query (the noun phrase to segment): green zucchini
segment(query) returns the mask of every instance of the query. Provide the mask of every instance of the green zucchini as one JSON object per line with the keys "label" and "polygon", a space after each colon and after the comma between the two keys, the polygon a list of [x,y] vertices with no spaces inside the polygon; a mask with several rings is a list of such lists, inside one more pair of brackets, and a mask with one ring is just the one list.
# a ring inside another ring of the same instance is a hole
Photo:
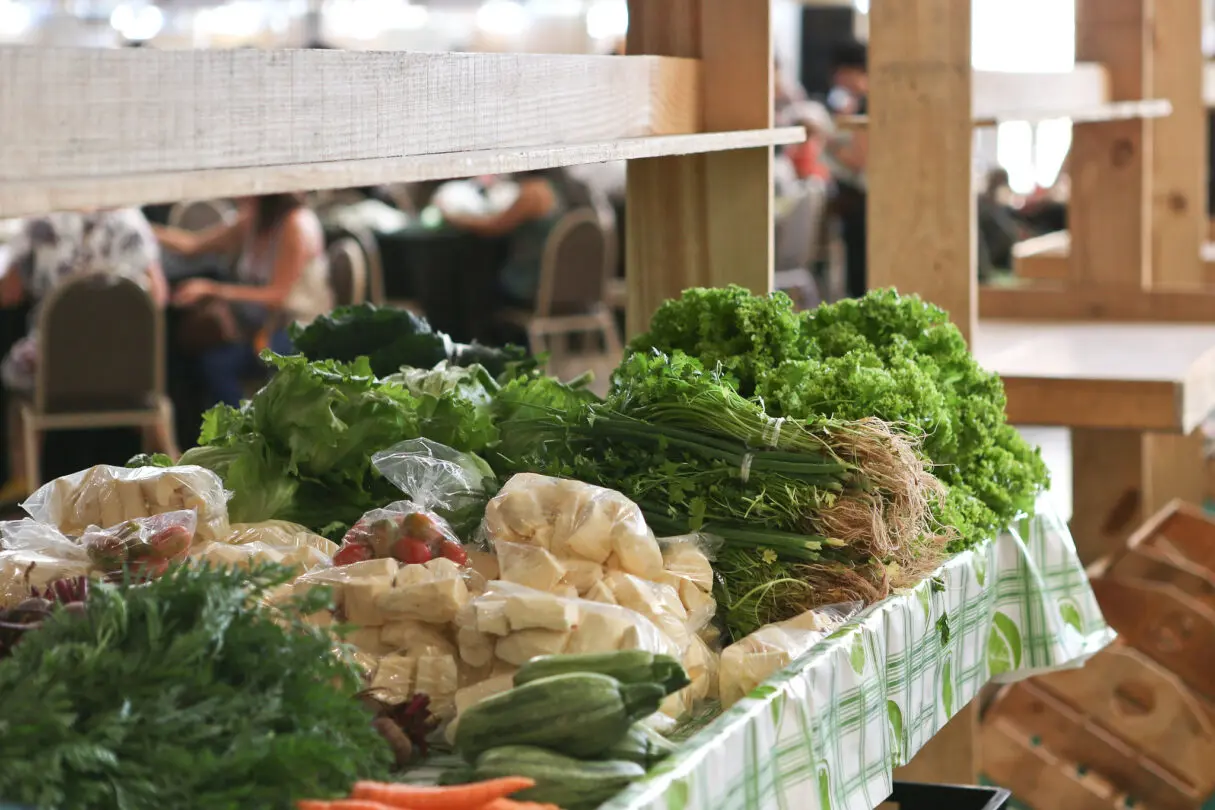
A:
{"label": "green zucchini", "polygon": [[461,714],[455,736],[455,748],[471,763],[487,749],[505,745],[537,745],[559,750],[576,757],[592,757],[616,743],[629,729],[633,722],[655,712],[665,696],[664,688],[654,683],[623,684],[611,677],[595,673],[572,673],[535,680],[479,702]]}
{"label": "green zucchini", "polygon": [[668,695],[689,685],[690,679],[680,662],[670,656],[641,650],[625,650],[609,653],[541,656],[533,659],[523,665],[514,675],[514,682],[516,686],[542,678],[574,672],[592,672],[610,676],[623,683],[656,683],[662,685]]}
{"label": "green zucchini", "polygon": [[584,761],[533,746],[503,746],[486,750],[476,761],[475,774],[478,781],[510,776],[520,776],[534,779],[536,786],[511,796],[519,800],[554,804],[566,810],[592,810],[634,782],[645,776],[645,770],[637,763],[622,761]]}
{"label": "green zucchini", "polygon": [[648,770],[676,751],[676,745],[643,722],[633,723],[627,734],[615,744],[599,754],[599,758],[610,760],[621,760],[633,762],[640,765]]}

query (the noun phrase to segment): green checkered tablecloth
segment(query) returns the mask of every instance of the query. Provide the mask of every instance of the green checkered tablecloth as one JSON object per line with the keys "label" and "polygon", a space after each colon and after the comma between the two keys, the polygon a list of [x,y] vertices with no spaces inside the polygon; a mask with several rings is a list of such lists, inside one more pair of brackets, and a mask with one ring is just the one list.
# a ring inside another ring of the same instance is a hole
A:
{"label": "green checkered tablecloth", "polygon": [[953,559],[920,585],[871,607],[689,739],[676,755],[601,810],[872,810],[890,794],[893,768],[905,764],[988,680],[1011,681],[1046,671],[1078,666],[1115,638],[1104,622],[1065,526],[1044,498],[1038,516],[1024,520],[997,539]]}

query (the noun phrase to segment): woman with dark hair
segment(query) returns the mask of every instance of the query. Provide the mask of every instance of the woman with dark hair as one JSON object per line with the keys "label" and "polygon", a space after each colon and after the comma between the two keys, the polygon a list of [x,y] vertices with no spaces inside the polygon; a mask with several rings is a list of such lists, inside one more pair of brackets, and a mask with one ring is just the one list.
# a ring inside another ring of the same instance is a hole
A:
{"label": "woman with dark hair", "polygon": [[481,235],[494,237],[510,235],[510,256],[499,274],[499,291],[512,306],[528,306],[533,305],[539,282],[540,264],[547,238],[554,225],[570,204],[575,187],[559,168],[516,173],[510,178],[518,185],[518,192],[513,202],[502,211],[492,214],[476,215],[444,211],[444,217],[450,225]]}
{"label": "woman with dark hair", "polygon": [[322,225],[314,213],[304,205],[302,194],[272,194],[238,199],[238,219],[197,233],[161,226],[153,228],[162,246],[187,256],[214,253],[238,255],[233,283],[222,283],[204,279],[189,279],[174,292],[173,304],[183,307],[197,307],[205,302],[216,302],[233,323],[233,334],[199,351],[200,367],[211,401],[238,406],[243,394],[242,380],[257,368],[257,350],[267,346],[283,354],[291,351],[285,328],[292,320],[305,323],[332,309]]}

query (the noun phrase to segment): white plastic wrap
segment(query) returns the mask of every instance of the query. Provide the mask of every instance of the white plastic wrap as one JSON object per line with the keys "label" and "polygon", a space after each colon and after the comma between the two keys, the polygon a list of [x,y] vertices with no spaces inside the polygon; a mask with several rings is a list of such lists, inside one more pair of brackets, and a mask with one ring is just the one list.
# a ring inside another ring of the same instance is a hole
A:
{"label": "white plastic wrap", "polygon": [[662,554],[637,505],[620,493],[581,482],[527,473],[514,475],[487,506],[484,527],[485,538],[495,547],[500,542],[537,546],[546,550],[559,559],[573,558],[592,562],[601,566],[654,580],[661,575],[663,567]]}
{"label": "white plastic wrap", "polygon": [[475,667],[494,666],[498,662],[517,667],[539,655],[590,653],[601,653],[624,649],[640,649],[681,657],[681,651],[675,642],[644,616],[623,607],[592,602],[584,599],[563,597],[504,581],[489,582],[486,592],[472,600],[456,618],[459,655],[464,662]]}
{"label": "white plastic wrap", "polygon": [[283,520],[268,520],[255,523],[235,523],[230,526],[230,533],[222,542],[237,545],[258,542],[274,547],[311,547],[322,553],[325,557],[332,558],[339,548],[338,544],[320,535],[314,533],[302,525]]}
{"label": "white plastic wrap", "polygon": [[658,539],[664,562],[664,572],[659,581],[674,587],[687,614],[687,626],[694,631],[699,631],[706,627],[716,613],[716,602],[712,595],[714,577],[711,561],[721,544],[720,538],[696,534]]}
{"label": "white plastic wrap", "polygon": [[111,527],[126,521],[187,509],[197,512],[197,536],[204,541],[221,540],[228,536],[227,494],[219,477],[212,471],[196,466],[122,468],[106,465],[99,465],[54,480],[41,487],[22,504],[23,509],[37,521],[55,526],[66,535],[79,535],[91,526]]}
{"label": "white plastic wrap", "polygon": [[807,652],[816,644],[857,613],[863,605],[860,601],[813,609],[783,622],[766,625],[724,650],[721,655],[719,673],[719,691],[722,704],[727,707],[739,701],[773,674]]}

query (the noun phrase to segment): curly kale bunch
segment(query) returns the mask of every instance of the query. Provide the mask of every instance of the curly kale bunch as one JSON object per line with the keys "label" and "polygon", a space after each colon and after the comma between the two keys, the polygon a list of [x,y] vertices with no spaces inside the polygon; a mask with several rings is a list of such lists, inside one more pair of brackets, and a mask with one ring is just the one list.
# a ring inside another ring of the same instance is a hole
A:
{"label": "curly kale bunch", "polygon": [[708,368],[719,367],[740,393],[760,399],[770,415],[802,419],[824,416],[850,420],[873,416],[902,425],[923,436],[923,450],[950,491],[936,509],[938,519],[960,531],[956,549],[967,547],[1004,529],[1020,512],[1032,510],[1036,495],[1048,480],[1042,459],[1004,419],[1005,399],[1000,378],[980,368],[944,311],[913,296],[900,296],[893,290],[876,290],[860,299],[844,301],[798,315],[785,295],[754,296],[738,286],[721,289],[692,289],[658,309],[648,332],[630,343],[630,350],[683,351],[701,360]]}
{"label": "curly kale bunch", "polygon": [[720,371],[734,382],[743,396],[752,396],[758,376],[785,361],[805,358],[807,349],[802,326],[791,299],[781,291],[758,297],[737,284],[722,288],[694,288],[686,290],[680,298],[665,302],[651,320],[649,331],[634,338],[629,345],[630,352],[647,352],[654,348],[670,356],[678,351],[699,359],[706,369]]}

